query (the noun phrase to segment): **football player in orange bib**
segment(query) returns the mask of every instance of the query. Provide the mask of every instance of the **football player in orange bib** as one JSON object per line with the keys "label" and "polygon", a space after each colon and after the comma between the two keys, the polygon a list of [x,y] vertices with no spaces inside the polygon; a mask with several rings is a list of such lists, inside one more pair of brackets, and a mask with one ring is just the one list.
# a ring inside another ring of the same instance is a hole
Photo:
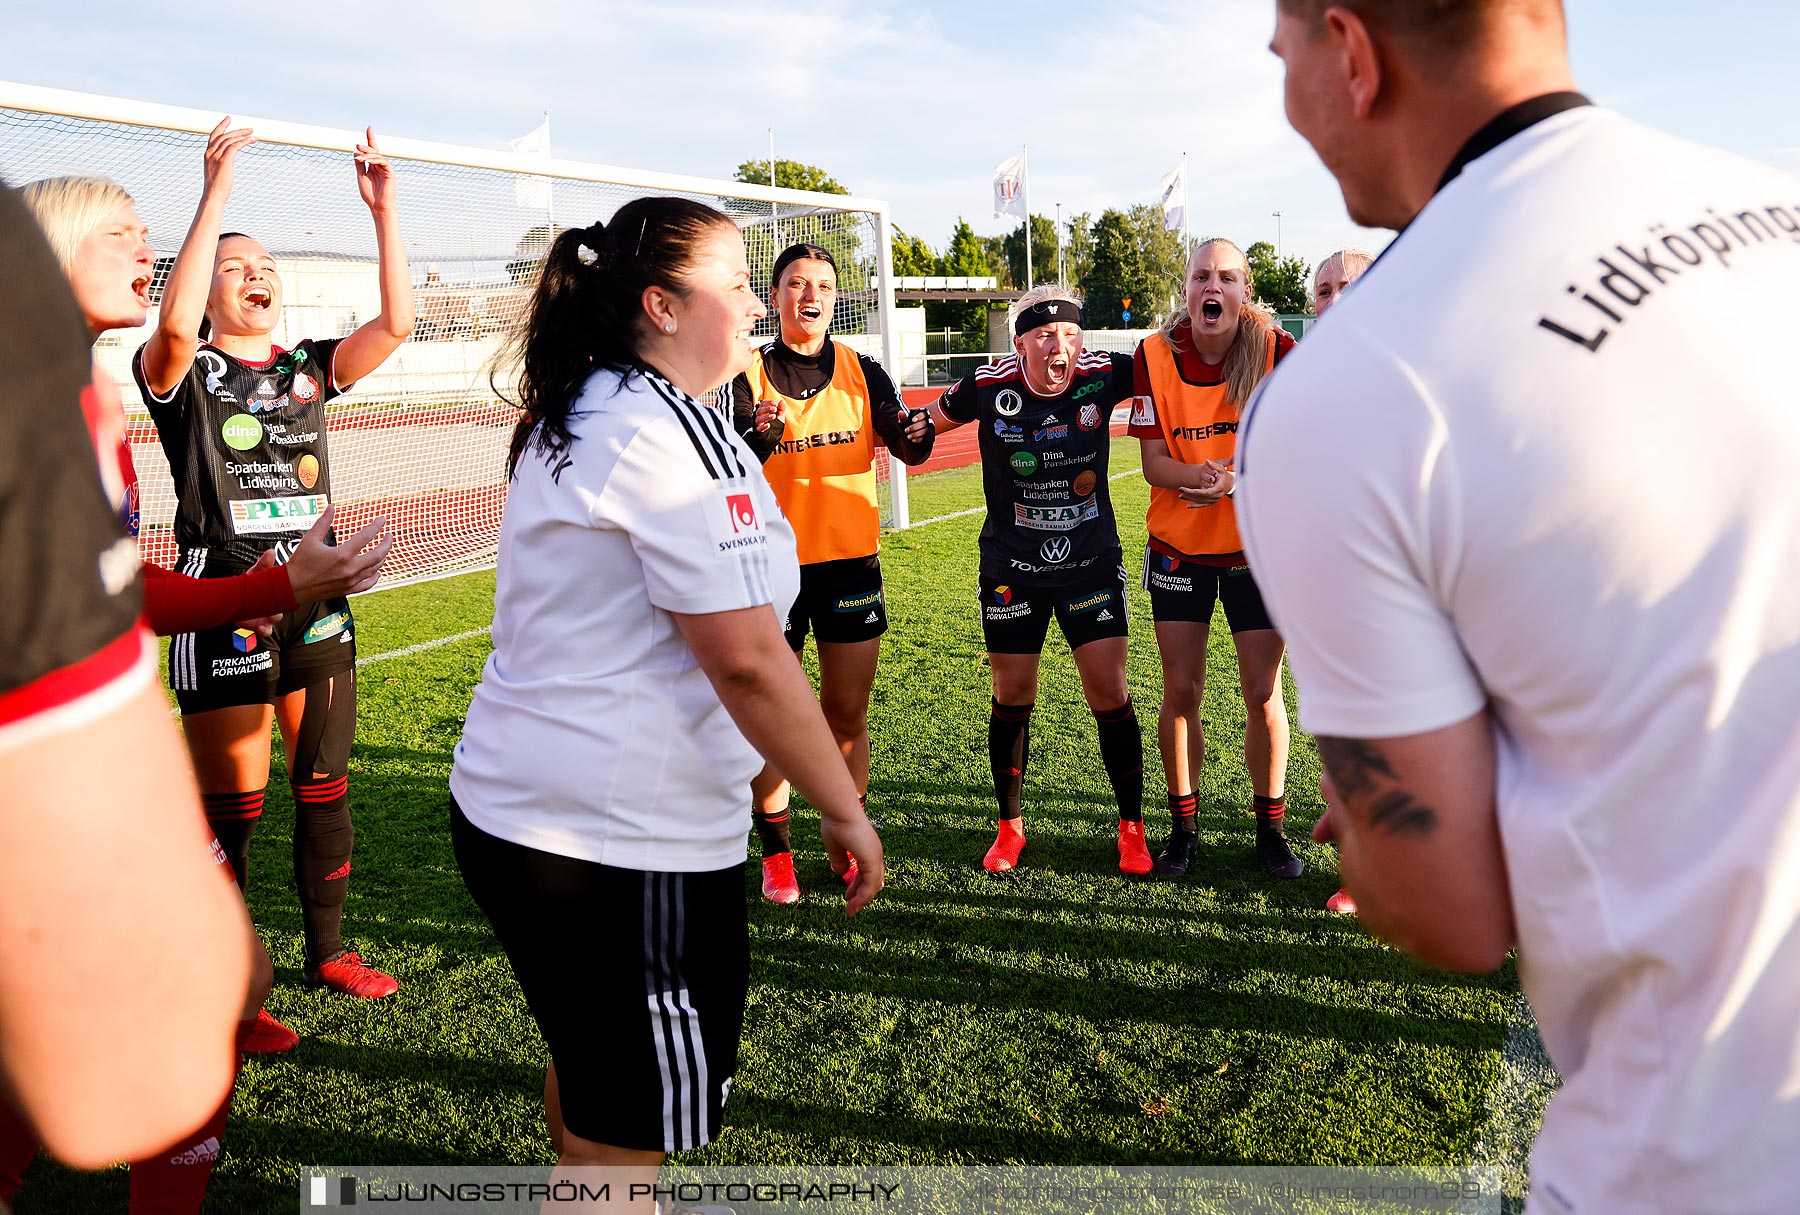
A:
{"label": "football player in orange bib", "polygon": [[1184,876],[1197,849],[1197,788],[1204,757],[1201,711],[1210,622],[1215,602],[1222,603],[1234,640],[1247,717],[1244,751],[1253,789],[1258,860],[1273,877],[1297,878],[1304,868],[1286,841],[1282,826],[1289,729],[1281,679],[1284,643],[1270,621],[1242,550],[1232,503],[1238,418],[1254,389],[1294,342],[1253,299],[1248,261],[1235,243],[1217,238],[1197,244],[1186,263],[1183,306],[1159,332],[1141,342],[1134,357],[1135,398],[1128,432],[1141,441],[1144,475],[1152,487],[1143,583],[1150,594],[1165,684],[1157,725],[1173,823],[1168,844],[1156,860],[1159,874]]}
{"label": "football player in orange bib", "polygon": [[[880,364],[829,336],[837,298],[837,266],[829,250],[802,242],[785,249],[775,261],[769,296],[779,319],[780,336],[755,353],[750,368],[732,383],[733,425],[763,462],[763,471],[796,534],[801,572],[800,597],[786,609],[785,638],[798,656],[810,628],[817,638],[822,709],[866,805],[870,762],[867,713],[887,616],[879,558],[880,523],[874,462],[878,442],[910,466],[930,457],[936,431],[924,411],[908,411]],[[788,782],[770,766],[753,783],[753,819],[763,850],[763,895],[772,902],[791,905],[801,897],[790,847]]]}

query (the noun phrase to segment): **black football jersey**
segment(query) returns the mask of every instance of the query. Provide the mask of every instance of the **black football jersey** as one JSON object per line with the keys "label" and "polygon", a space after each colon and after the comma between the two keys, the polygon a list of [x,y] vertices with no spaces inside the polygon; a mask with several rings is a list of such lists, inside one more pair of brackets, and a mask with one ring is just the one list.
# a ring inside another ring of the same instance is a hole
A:
{"label": "black football jersey", "polygon": [[331,361],[339,340],[307,340],[286,352],[277,347],[269,364],[248,363],[202,342],[191,368],[166,398],[156,399],[144,383],[141,347],[131,365],[170,465],[178,497],[174,532],[186,571],[248,567],[267,549],[297,541],[331,502],[324,405],[341,393],[331,376]]}
{"label": "black football jersey", "polygon": [[987,514],[980,536],[980,575],[991,582],[1060,587],[1086,582],[1118,565],[1121,552],[1109,490],[1110,417],[1115,407],[1134,395],[1131,356],[1084,351],[1077,361],[1069,389],[1056,398],[1041,398],[1027,388],[1017,354],[967,375],[940,398],[939,409],[951,420],[977,423]]}

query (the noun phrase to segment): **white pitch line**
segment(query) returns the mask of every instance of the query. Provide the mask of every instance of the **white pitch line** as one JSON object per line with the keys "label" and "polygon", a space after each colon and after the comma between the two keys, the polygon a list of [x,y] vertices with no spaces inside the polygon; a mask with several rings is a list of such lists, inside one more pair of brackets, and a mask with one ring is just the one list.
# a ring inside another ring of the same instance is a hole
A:
{"label": "white pitch line", "polygon": [[[907,530],[954,519],[982,513],[987,509],[985,505],[981,507],[972,508],[926,519],[911,523]],[[1115,481],[1126,476],[1141,472],[1141,468],[1133,468],[1109,475],[1108,482]]]}
{"label": "white pitch line", "polygon": [[430,641],[418,643],[395,650],[379,653],[358,658],[356,664],[357,668],[392,659],[405,657],[489,634],[489,628],[482,628]]}

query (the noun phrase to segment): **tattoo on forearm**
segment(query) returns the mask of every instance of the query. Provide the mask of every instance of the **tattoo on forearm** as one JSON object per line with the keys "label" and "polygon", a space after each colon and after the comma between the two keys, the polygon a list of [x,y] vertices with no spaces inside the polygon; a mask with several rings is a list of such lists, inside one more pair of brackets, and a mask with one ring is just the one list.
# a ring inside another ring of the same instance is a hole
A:
{"label": "tattoo on forearm", "polygon": [[1436,830],[1438,814],[1399,785],[1397,774],[1378,745],[1367,740],[1318,737],[1317,742],[1320,755],[1346,809],[1354,812],[1366,805],[1368,825],[1391,835],[1426,836]]}

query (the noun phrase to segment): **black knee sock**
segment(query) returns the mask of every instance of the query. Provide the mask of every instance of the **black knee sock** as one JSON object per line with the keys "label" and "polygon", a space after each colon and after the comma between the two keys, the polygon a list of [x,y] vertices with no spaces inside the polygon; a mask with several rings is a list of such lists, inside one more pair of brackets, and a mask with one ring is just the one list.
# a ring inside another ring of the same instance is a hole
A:
{"label": "black knee sock", "polygon": [[1278,831],[1282,830],[1285,811],[1285,797],[1270,798],[1259,796],[1253,796],[1253,805],[1259,829],[1272,828]]}
{"label": "black knee sock", "polygon": [[1095,714],[1103,762],[1123,821],[1142,822],[1143,754],[1141,733],[1134,705],[1128,697],[1125,705]]}
{"label": "black knee sock", "polygon": [[263,809],[264,789],[245,792],[202,795],[202,802],[207,821],[232,867],[235,880],[241,892],[246,890],[249,842]]}
{"label": "black knee sock", "polygon": [[313,967],[342,953],[341,920],[350,872],[354,833],[348,808],[347,775],[293,783],[296,817],[293,841],[294,868],[303,912],[306,966]]}
{"label": "black knee sock", "polygon": [[1029,723],[1033,705],[1005,705],[993,699],[988,734],[988,748],[1000,820],[1021,818],[1023,776],[1028,765],[1029,743]]}
{"label": "black knee sock", "polygon": [[1177,831],[1189,834],[1197,834],[1197,791],[1179,794],[1171,793],[1168,798],[1173,828]]}
{"label": "black knee sock", "polygon": [[769,815],[753,808],[753,824],[760,841],[764,857],[791,852],[789,809],[785,807]]}

